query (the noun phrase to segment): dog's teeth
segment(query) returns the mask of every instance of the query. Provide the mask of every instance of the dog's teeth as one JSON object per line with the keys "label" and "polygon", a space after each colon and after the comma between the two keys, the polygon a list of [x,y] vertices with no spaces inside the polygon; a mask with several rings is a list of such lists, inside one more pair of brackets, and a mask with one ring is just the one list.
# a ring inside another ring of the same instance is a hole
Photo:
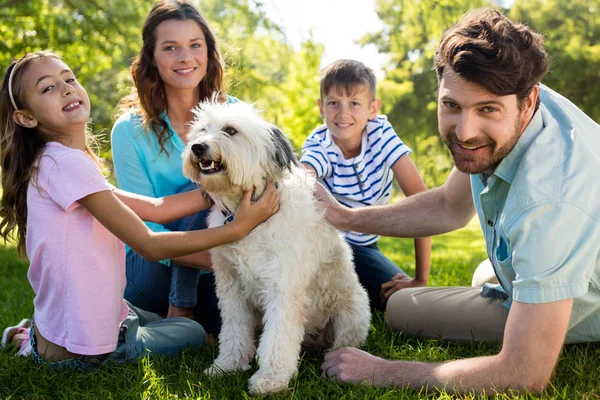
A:
{"label": "dog's teeth", "polygon": [[214,169],[215,167],[214,161],[211,161],[210,169]]}

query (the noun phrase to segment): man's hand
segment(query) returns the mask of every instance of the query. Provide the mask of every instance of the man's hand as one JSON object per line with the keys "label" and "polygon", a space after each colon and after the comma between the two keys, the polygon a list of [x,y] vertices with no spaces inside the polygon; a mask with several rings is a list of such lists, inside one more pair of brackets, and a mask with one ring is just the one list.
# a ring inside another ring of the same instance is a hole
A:
{"label": "man's hand", "polygon": [[352,383],[367,385],[374,385],[379,387],[386,386],[392,386],[393,382],[386,373],[389,369],[392,362],[372,355],[368,353],[358,349],[350,347],[346,347],[327,353],[324,358],[324,361],[321,367],[324,376],[343,384]]}
{"label": "man's hand", "polygon": [[319,203],[326,210],[325,219],[331,224],[337,228],[342,229],[341,225],[347,218],[344,213],[349,210],[340,204],[323,185],[318,182],[315,182],[314,194]]}
{"label": "man's hand", "polygon": [[400,290],[405,288],[416,287],[422,287],[427,286],[427,282],[422,281],[415,278],[414,279],[407,275],[406,274],[398,273],[389,281],[382,284],[381,289],[381,298],[382,304],[385,304],[391,295],[396,292]]}

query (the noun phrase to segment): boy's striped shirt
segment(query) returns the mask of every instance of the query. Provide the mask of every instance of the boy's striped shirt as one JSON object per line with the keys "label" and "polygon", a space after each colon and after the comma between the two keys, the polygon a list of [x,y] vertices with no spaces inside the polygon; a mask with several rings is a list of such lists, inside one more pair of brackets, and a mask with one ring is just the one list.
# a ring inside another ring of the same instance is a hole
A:
{"label": "boy's striped shirt", "polygon": [[[361,154],[351,159],[345,159],[341,150],[335,143],[326,125],[322,125],[310,134],[303,145],[300,162],[308,164],[316,171],[317,177],[327,188],[339,202],[348,207],[355,208],[374,205],[383,205],[389,203],[394,175],[391,168],[400,157],[412,151],[399,138],[385,116],[379,116],[372,120],[368,121],[362,137]],[[357,245],[367,245],[375,243],[379,236],[355,232],[344,232],[348,241]]]}

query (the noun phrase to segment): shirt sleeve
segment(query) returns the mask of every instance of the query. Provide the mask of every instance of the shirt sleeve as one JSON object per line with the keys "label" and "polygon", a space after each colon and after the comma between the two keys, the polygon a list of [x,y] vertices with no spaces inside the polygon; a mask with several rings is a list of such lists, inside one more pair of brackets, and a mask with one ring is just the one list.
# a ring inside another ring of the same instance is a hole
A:
{"label": "shirt sleeve", "polygon": [[387,119],[383,119],[381,139],[382,143],[381,146],[385,162],[391,167],[405,154],[409,154],[413,151],[409,147],[405,145],[394,130],[392,126]]}
{"label": "shirt sleeve", "polygon": [[48,161],[50,166],[47,177],[47,185],[46,189],[50,198],[60,206],[64,210],[68,212],[80,206],[78,200],[94,193],[102,191],[111,190],[110,186],[108,182],[94,162],[83,151],[77,150],[73,150],[54,158]]}
{"label": "shirt sleeve", "polygon": [[302,155],[300,159],[300,163],[305,163],[311,166],[317,172],[317,179],[330,177],[332,173],[332,166],[327,154],[327,150],[323,144],[322,140],[314,134],[311,134],[304,143],[302,149]]}
{"label": "shirt sleeve", "polygon": [[[525,211],[512,222],[506,233],[511,245],[511,254],[507,255],[512,260],[515,276],[513,283],[513,299],[525,303],[545,303],[583,296],[587,291],[600,252],[600,222],[579,206],[563,202],[552,202],[533,207]],[[498,258],[500,269],[508,262],[500,254]]]}
{"label": "shirt sleeve", "polygon": [[234,104],[242,101],[237,98],[229,95],[226,96],[227,100],[227,103],[230,104]]}
{"label": "shirt sleeve", "polygon": [[[114,124],[111,134],[111,142],[113,161],[118,187],[122,190],[150,197],[156,198],[157,196],[150,178],[146,164],[146,160],[142,157],[139,145],[136,141],[147,140],[141,126],[141,122],[134,114],[127,114],[129,119],[122,117]],[[171,231],[161,224],[145,221],[145,223],[153,232],[168,232]],[[160,262],[166,265],[170,265],[170,260],[163,260]],[[139,129],[134,124],[140,124]]]}

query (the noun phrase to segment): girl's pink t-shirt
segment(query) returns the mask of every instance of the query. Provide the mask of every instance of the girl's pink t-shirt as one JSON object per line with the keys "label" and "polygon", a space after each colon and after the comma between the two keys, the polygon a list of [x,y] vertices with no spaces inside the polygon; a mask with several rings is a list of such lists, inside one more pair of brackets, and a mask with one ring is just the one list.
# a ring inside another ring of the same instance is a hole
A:
{"label": "girl's pink t-shirt", "polygon": [[28,278],[35,293],[34,304],[35,327],[49,341],[77,354],[90,355],[109,353],[116,349],[121,321],[128,315],[128,308],[123,299],[126,282],[125,271],[125,256],[123,243],[104,227],[78,200],[94,193],[111,189],[110,185],[92,160],[85,152],[51,141],[46,146],[40,158],[37,175],[30,183],[27,195],[28,215],[27,219],[26,248],[30,263]]}

